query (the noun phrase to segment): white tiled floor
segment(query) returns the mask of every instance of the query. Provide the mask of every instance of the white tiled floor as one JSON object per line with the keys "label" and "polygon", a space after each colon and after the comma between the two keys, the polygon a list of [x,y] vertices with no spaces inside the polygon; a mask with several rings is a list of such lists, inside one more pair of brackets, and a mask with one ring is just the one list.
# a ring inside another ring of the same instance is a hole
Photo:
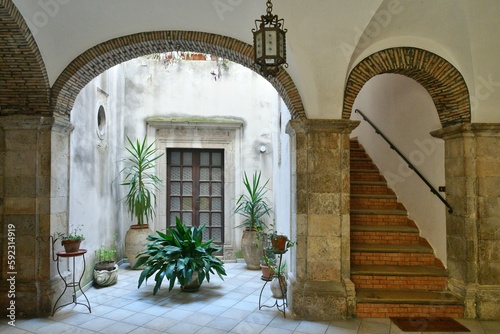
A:
{"label": "white tiled floor", "polygon": [[[403,333],[388,319],[355,319],[326,322],[316,322],[287,318],[275,308],[258,308],[259,295],[264,282],[260,278],[260,271],[247,271],[244,263],[229,263],[225,265],[228,275],[223,282],[215,275],[210,283],[205,282],[198,293],[183,293],[177,286],[169,293],[166,283],[156,296],[152,295],[154,280],[150,281],[148,285],[137,289],[137,282],[140,271],[130,270],[127,265],[120,269],[118,283],[111,287],[98,289],[92,288],[85,292],[92,306],[92,314],[82,305],[70,305],[61,309],[52,317],[41,319],[17,320],[16,327],[8,326],[3,321],[0,325],[0,333],[45,333],[49,334],[68,333],[76,334],[95,333],[117,334],[130,333],[180,333],[184,334],[195,333],[207,334],[232,333],[251,334],[255,333],[270,334],[304,333],[313,334],[319,333],[326,334],[346,333],[353,334],[386,334]],[[484,321],[457,319],[474,333],[489,334],[500,333],[500,321]],[[274,303],[267,285],[264,291],[264,300]],[[82,296],[77,300],[82,302]]]}

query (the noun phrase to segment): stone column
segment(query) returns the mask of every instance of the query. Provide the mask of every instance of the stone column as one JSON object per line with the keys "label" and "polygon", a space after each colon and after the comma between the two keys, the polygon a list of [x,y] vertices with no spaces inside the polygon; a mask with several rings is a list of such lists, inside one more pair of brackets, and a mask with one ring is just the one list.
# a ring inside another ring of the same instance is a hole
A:
{"label": "stone column", "polygon": [[[68,186],[68,160],[59,165],[54,163],[54,156],[68,156],[69,145],[53,149],[54,133],[65,133],[66,142],[68,142],[68,124],[55,125],[52,117],[28,116],[0,117],[1,159],[0,166],[1,174],[1,234],[1,289],[0,307],[4,310],[14,302],[16,318],[50,315],[52,308],[52,297],[56,286],[60,284],[60,280],[50,279],[56,275],[55,264],[52,259],[50,234],[56,228],[62,229],[67,226]],[[16,249],[12,268],[7,266],[11,249]],[[10,291],[14,292],[11,298],[5,298]],[[9,283],[6,278],[14,278]],[[8,231],[13,232],[10,239]],[[8,250],[9,241],[11,246]]]}
{"label": "stone column", "polygon": [[500,319],[500,309],[498,302],[500,298],[500,124],[460,124],[433,132],[432,135],[445,140],[446,197],[453,208],[453,213],[447,215],[447,236],[448,270],[450,274],[449,287],[451,291],[463,297],[465,301],[465,318]]}
{"label": "stone column", "polygon": [[295,169],[292,173],[293,210],[292,215],[294,221],[297,244],[294,251],[295,265],[290,276],[291,290],[289,294],[290,307],[293,313],[302,318],[313,320],[330,320],[350,317],[354,311],[354,288],[350,279],[350,247],[349,182],[349,134],[360,123],[347,120],[291,120],[286,131],[291,137],[292,165]]}

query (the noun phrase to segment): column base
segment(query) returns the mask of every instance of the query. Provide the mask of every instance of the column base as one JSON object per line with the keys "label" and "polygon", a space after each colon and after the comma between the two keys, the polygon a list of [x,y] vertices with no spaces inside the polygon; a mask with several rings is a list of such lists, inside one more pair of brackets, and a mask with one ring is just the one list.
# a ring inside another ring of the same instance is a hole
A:
{"label": "column base", "polygon": [[350,317],[349,310],[353,306],[349,307],[348,296],[344,282],[322,281],[296,281],[291,283],[291,299],[291,311],[296,317],[309,320],[324,321],[338,320]]}

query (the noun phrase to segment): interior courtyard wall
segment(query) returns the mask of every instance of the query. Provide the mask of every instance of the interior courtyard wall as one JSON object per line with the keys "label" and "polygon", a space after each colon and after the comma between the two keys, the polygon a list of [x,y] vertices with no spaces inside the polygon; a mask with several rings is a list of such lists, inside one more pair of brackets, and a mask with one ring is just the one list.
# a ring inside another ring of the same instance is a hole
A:
{"label": "interior courtyard wall", "polygon": [[[436,190],[445,184],[444,159],[444,142],[440,139],[431,136],[430,132],[441,127],[434,104],[428,92],[414,80],[401,75],[393,74],[383,74],[370,79],[361,90],[355,102],[352,115],[352,119],[362,120],[362,116],[354,111],[359,108],[381,131],[414,165]],[[426,238],[433,248],[437,257],[446,265],[446,207],[437,196],[431,193],[429,188],[407,165],[380,135],[376,134],[374,129],[365,121],[361,121],[360,126],[353,131],[352,136],[357,137],[388,182],[389,186],[395,191],[399,202],[403,203],[409,212],[409,217],[414,220],[420,230],[422,237]],[[446,198],[446,193],[440,192],[442,196]],[[420,198],[416,202],[413,198]]]}
{"label": "interior courtyard wall", "polygon": [[[272,190],[276,185],[274,170],[276,160],[274,156],[280,117],[280,108],[284,107],[278,94],[271,84],[257,74],[238,64],[228,62],[227,67],[218,67],[216,61],[191,61],[175,62],[169,65],[143,57],[116,66],[95,79],[81,91],[75,103],[71,120],[75,128],[72,135],[71,196],[70,226],[76,226],[83,223],[86,236],[86,248],[96,249],[102,244],[112,244],[114,232],[118,232],[118,246],[122,248],[125,233],[132,222],[121,200],[126,192],[119,185],[118,171],[123,167],[119,160],[125,156],[126,135],[133,139],[156,133],[148,131],[146,119],[182,119],[188,122],[218,118],[236,120],[242,122],[241,142],[237,143],[240,154],[234,158],[239,171],[234,180],[235,184],[241,183],[242,172],[262,171],[262,179],[270,179],[270,200],[276,199]],[[104,105],[106,110],[106,133],[104,141],[97,134],[97,112],[100,105]],[[202,140],[192,140],[183,147],[201,148],[210,146]],[[239,229],[235,229],[235,249],[239,248]],[[243,190],[241,184],[233,193],[238,195]],[[263,144],[269,149],[262,154],[259,149]],[[224,211],[232,213],[232,208],[226,206]],[[230,204],[236,199],[225,197]],[[280,140],[286,144],[288,135]],[[285,108],[281,112],[289,115],[289,111]],[[212,75],[220,70],[221,76]],[[160,163],[166,164],[165,155]],[[164,222],[156,227],[165,228]],[[230,214],[233,220],[239,218]]]}

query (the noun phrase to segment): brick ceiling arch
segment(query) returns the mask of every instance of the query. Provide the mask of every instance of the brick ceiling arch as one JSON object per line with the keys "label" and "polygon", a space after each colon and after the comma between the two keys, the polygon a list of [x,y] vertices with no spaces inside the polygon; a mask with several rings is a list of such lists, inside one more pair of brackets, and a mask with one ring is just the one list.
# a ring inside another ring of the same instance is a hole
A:
{"label": "brick ceiling arch", "polygon": [[345,89],[342,118],[349,119],[355,99],[366,82],[376,75],[387,73],[401,74],[411,78],[420,83],[430,94],[435,104],[442,127],[458,123],[470,122],[470,102],[469,93],[464,79],[460,72],[451,64],[440,56],[425,50],[411,47],[396,47],[377,52],[364,59],[354,67],[349,75]]}
{"label": "brick ceiling arch", "polygon": [[[201,32],[187,31],[159,31],[133,34],[110,40],[100,44],[88,50],[72,61],[58,78],[52,89],[55,115],[68,117],[78,94],[88,82],[106,70],[120,63],[145,55],[169,51],[188,51],[212,54],[225,58],[258,72],[253,63],[253,51],[252,46],[235,39],[219,35]],[[276,78],[268,78],[269,82],[273,85],[283,99],[289,110],[293,119],[306,117],[299,93],[291,78],[286,71],[282,70]]]}
{"label": "brick ceiling arch", "polygon": [[50,87],[47,72],[40,53],[32,35],[23,18],[11,0],[0,0],[0,21],[2,25],[2,30],[0,34],[0,114],[4,116],[16,114],[35,114],[50,115]]}

